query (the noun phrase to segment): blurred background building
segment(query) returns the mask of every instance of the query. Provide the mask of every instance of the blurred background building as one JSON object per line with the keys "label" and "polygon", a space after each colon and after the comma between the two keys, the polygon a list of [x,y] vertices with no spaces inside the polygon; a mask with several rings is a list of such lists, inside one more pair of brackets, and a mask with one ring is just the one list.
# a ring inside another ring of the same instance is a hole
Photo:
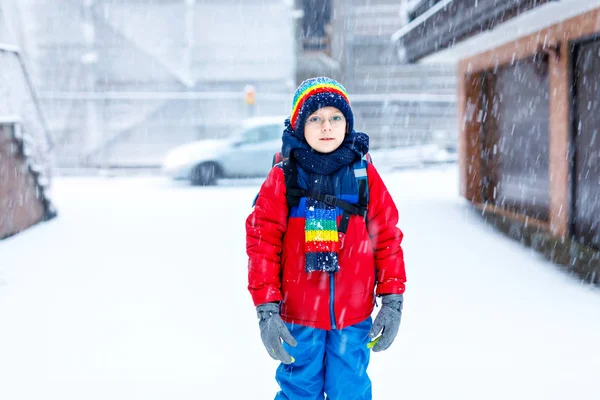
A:
{"label": "blurred background building", "polygon": [[55,141],[55,159],[58,167],[157,167],[168,148],[187,142],[229,135],[244,117],[289,114],[292,93],[302,79],[319,75],[329,75],[340,80],[350,91],[358,122],[357,129],[370,133],[373,148],[415,145],[436,141],[455,149],[456,131],[455,70],[446,66],[413,66],[401,64],[389,36],[407,21],[407,2],[386,0],[323,0],[66,0],[59,3],[49,0],[0,0],[5,6],[5,19],[10,24],[12,36],[30,67],[30,74]]}
{"label": "blurred background building", "polygon": [[[55,153],[58,166],[101,166],[106,165],[143,166],[158,165],[166,150],[175,145],[207,137],[218,137],[230,131],[238,120],[249,115],[282,113],[289,105],[279,97],[269,97],[264,94],[290,93],[295,87],[295,47],[293,10],[289,3],[277,0],[215,1],[173,0],[67,0],[59,2],[48,0],[3,0],[11,6],[7,17],[31,68],[31,76],[55,139]],[[245,87],[252,85],[259,98],[252,110],[244,101]]]}
{"label": "blurred background building", "polygon": [[353,0],[349,1],[331,0],[297,0],[297,8],[303,10],[303,20],[298,26],[299,47],[297,75],[297,81],[318,75],[332,76],[342,82],[350,92],[353,109],[356,115],[356,129],[367,132],[371,139],[371,148],[409,147],[434,143],[451,151],[456,151],[457,135],[456,108],[456,65],[443,62],[420,65],[406,64],[398,55],[398,49],[390,38],[394,32],[407,23],[409,12],[420,2],[412,0]]}
{"label": "blurred background building", "polygon": [[539,1],[515,0],[508,1],[445,0],[423,2],[413,9],[411,22],[392,35],[405,61],[434,62],[452,60],[457,63],[461,193],[500,227],[523,242],[543,251],[551,258],[578,272],[585,280],[600,280],[600,106],[600,3],[591,0]]}

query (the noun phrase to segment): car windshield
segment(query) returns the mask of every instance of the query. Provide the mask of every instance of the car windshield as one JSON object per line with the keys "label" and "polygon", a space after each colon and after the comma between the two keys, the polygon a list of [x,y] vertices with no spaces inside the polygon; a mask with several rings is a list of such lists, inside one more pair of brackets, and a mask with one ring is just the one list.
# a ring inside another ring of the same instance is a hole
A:
{"label": "car windshield", "polygon": [[233,142],[243,142],[245,139],[244,131],[245,133],[246,128],[242,126],[235,128],[233,132],[226,138]]}
{"label": "car windshield", "polygon": [[268,124],[252,126],[243,126],[235,130],[234,131],[229,138],[233,143],[259,143],[267,140],[278,139],[280,138],[284,127],[278,124],[272,123],[273,124]]}

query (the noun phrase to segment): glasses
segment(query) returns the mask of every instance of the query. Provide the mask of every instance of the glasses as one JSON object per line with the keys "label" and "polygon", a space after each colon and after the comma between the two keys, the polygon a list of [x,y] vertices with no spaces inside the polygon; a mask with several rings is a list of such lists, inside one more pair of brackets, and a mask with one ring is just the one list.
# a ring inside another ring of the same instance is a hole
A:
{"label": "glasses", "polygon": [[345,121],[344,117],[340,115],[335,115],[335,116],[325,119],[321,117],[317,116],[313,116],[307,119],[306,124],[307,125],[318,126],[322,126],[323,122],[324,123],[327,119],[332,127],[333,127],[342,125]]}

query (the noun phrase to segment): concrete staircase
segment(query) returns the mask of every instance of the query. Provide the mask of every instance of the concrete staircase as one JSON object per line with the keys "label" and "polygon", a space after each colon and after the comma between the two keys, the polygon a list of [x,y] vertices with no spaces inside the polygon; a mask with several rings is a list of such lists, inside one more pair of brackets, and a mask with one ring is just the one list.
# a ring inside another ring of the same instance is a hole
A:
{"label": "concrete staircase", "polygon": [[443,148],[454,150],[457,146],[456,95],[456,70],[454,65],[399,64],[397,52],[391,41],[391,35],[406,22],[400,3],[396,0],[350,0],[351,6],[344,2],[334,2],[335,12],[338,17],[333,20],[333,58],[340,61],[340,71],[334,75],[349,91],[356,120],[355,129],[364,131],[371,137],[371,149],[437,144]]}
{"label": "concrete staircase", "polygon": [[356,128],[370,134],[372,148],[407,146],[436,143],[443,147],[453,150],[457,147],[456,94],[456,80],[454,67],[450,65],[424,65],[409,64],[405,65],[383,65],[361,66],[355,68],[352,93],[354,113],[357,121]]}

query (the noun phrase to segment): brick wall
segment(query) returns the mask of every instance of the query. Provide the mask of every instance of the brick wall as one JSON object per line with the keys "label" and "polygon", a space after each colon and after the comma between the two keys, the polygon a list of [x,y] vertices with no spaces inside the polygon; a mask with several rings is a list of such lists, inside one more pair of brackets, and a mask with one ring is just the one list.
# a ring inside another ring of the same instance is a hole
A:
{"label": "brick wall", "polygon": [[13,127],[9,125],[0,125],[0,239],[4,238],[19,232],[42,220],[45,214],[43,202],[39,194],[35,180],[25,162],[18,144],[13,135]]}

